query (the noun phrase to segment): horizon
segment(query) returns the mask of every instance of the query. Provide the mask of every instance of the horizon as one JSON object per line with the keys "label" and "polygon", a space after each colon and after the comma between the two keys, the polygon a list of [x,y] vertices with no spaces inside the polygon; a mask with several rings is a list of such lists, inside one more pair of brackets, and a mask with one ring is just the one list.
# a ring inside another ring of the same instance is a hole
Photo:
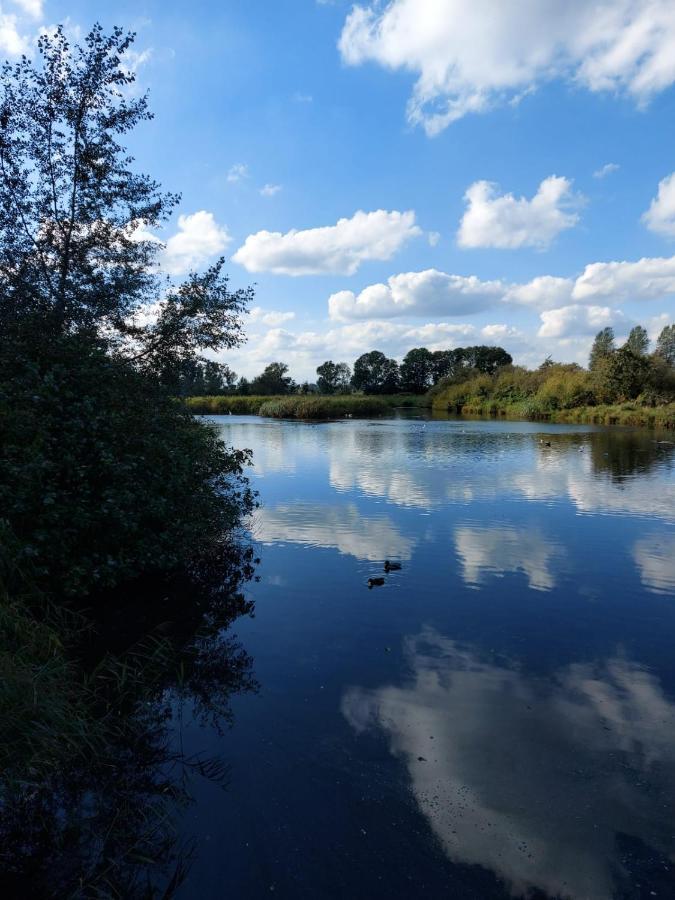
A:
{"label": "horizon", "polygon": [[[621,344],[634,324],[644,324],[652,341],[675,317],[675,162],[672,157],[675,64],[667,54],[675,39],[675,10],[665,2],[583,4],[549,0],[530,9],[513,3],[494,8],[461,0],[414,0],[396,0],[383,4],[317,0],[286,0],[273,5],[235,0],[223,8],[211,1],[186,12],[181,3],[124,2],[96,16],[106,30],[115,23],[138,33],[128,64],[137,74],[137,91],[149,91],[154,118],[130,142],[140,170],[155,174],[165,189],[183,193],[181,203],[162,233],[164,268],[177,278],[224,255],[234,289],[256,282],[256,304],[244,320],[249,342],[239,349],[211,355],[249,379],[274,360],[286,363],[296,381],[315,381],[315,367],[327,359],[349,362],[375,348],[398,360],[413,346],[434,350],[481,344],[502,345],[518,364],[536,368],[546,357],[586,365],[594,334],[612,325]],[[5,0],[0,45],[7,58],[33,53],[39,32],[61,21],[72,36],[84,35],[93,23],[87,4],[57,0]]]}

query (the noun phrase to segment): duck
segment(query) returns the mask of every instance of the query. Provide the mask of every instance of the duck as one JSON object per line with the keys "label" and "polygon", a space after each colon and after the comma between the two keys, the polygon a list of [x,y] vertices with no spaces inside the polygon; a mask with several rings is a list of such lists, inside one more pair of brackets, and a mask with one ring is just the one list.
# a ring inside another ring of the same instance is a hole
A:
{"label": "duck", "polygon": [[385,572],[396,571],[401,570],[402,566],[400,562],[393,562],[388,559],[384,561],[384,568]]}
{"label": "duck", "polygon": [[367,582],[369,590],[376,586],[380,586],[384,585],[385,581],[384,577],[370,577]]}

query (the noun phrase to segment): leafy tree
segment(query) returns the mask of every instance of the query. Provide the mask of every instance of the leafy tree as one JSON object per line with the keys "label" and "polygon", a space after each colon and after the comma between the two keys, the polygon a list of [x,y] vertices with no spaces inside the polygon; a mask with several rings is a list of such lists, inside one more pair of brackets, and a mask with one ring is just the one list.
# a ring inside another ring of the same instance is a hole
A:
{"label": "leafy tree", "polygon": [[351,372],[349,366],[345,363],[337,363],[329,360],[318,366],[316,370],[318,378],[317,383],[319,391],[323,394],[327,394],[346,393],[349,388],[351,376]]}
{"label": "leafy tree", "polygon": [[675,324],[671,324],[664,327],[658,337],[656,347],[656,354],[667,362],[672,366],[675,366]]}
{"label": "leafy tree", "polygon": [[416,348],[409,351],[404,358],[400,367],[400,373],[401,389],[413,393],[420,394],[426,392],[434,382],[435,364],[433,355],[427,348]]}
{"label": "leafy tree", "polygon": [[231,393],[236,383],[237,375],[228,365],[209,360],[203,362],[204,382],[204,387],[206,395],[212,396],[227,393]]}
{"label": "leafy tree", "polygon": [[606,327],[597,333],[590,353],[589,362],[589,369],[592,371],[598,367],[600,360],[604,359],[611,355],[615,350],[615,339],[614,332],[612,327]]}
{"label": "leafy tree", "polygon": [[456,352],[458,360],[466,367],[473,368],[482,373],[487,374],[493,374],[502,366],[510,365],[513,361],[511,355],[501,347],[480,345],[464,348],[459,348]]}
{"label": "leafy tree", "polygon": [[623,346],[617,350],[598,359],[593,370],[593,374],[600,399],[606,402],[610,402],[634,399],[641,393],[647,382],[649,375],[649,362],[644,356],[636,354],[627,347]]}
{"label": "leafy tree", "polygon": [[250,389],[252,394],[261,395],[283,395],[292,392],[294,385],[293,380],[286,374],[289,368],[286,364],[279,362],[273,362],[268,365],[261,374],[251,381]]}
{"label": "leafy tree", "polygon": [[397,391],[399,386],[399,367],[395,360],[387,358],[382,352],[374,350],[359,357],[354,364],[352,379],[352,384],[354,388],[368,394],[378,394],[393,393]]}
{"label": "leafy tree", "polygon": [[624,346],[634,354],[638,356],[645,356],[649,348],[649,338],[646,329],[642,326],[636,324],[631,330]]}
{"label": "leafy tree", "polygon": [[455,360],[455,351],[451,350],[432,351],[432,372],[433,384],[437,383],[442,379],[450,376],[454,374]]}
{"label": "leafy tree", "polygon": [[0,73],[0,417],[3,423],[0,463],[0,505],[21,566],[30,564],[38,582],[47,589],[81,594],[149,570],[189,565],[220,548],[250,503],[240,471],[246,458],[229,450],[168,397],[163,375],[197,359],[199,351],[236,346],[243,338],[241,315],[253,295],[250,289],[231,293],[220,263],[177,284],[161,275],[161,247],[150,232],[167,219],[178,199],[136,170],[122,142],[135,126],[151,118],[146,99],[129,89],[134,79],[121,60],[134,39],[117,28],[108,36],[96,25],[80,46],[70,46],[61,28],[38,39],[38,57],[3,67]]}

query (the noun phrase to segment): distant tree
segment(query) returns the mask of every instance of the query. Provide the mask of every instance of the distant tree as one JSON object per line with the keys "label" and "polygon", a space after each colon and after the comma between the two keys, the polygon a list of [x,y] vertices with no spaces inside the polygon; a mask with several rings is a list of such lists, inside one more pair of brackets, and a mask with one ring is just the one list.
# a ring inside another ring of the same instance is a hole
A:
{"label": "distant tree", "polygon": [[596,368],[601,360],[611,355],[615,350],[615,339],[613,327],[606,327],[597,333],[590,353],[589,362],[589,368],[592,372]]}
{"label": "distant tree", "polygon": [[323,394],[328,394],[343,393],[348,391],[350,383],[351,373],[349,366],[345,363],[337,363],[329,360],[317,367],[316,371],[318,376],[317,383],[318,390]]}
{"label": "distant tree", "polygon": [[624,345],[617,350],[602,357],[596,362],[593,373],[601,400],[609,402],[635,399],[643,390],[649,378],[650,365],[647,358],[634,352]]}
{"label": "distant tree", "polygon": [[205,394],[210,396],[219,395],[232,392],[236,383],[237,377],[236,373],[225,364],[221,364],[210,360],[203,361],[203,377]]}
{"label": "distant tree", "polygon": [[296,393],[302,395],[309,395],[318,393],[318,388],[316,384],[305,381],[296,386]]}
{"label": "distant tree", "polygon": [[404,358],[400,367],[400,386],[403,391],[419,394],[426,392],[434,383],[434,356],[427,348],[416,348],[409,351]]}
{"label": "distant tree", "polygon": [[539,369],[541,371],[545,371],[553,366],[557,365],[553,359],[552,355],[548,355],[542,363],[540,364]]}
{"label": "distant tree", "polygon": [[273,362],[268,365],[261,374],[251,381],[251,393],[259,395],[283,395],[292,392],[294,385],[293,380],[286,374],[289,368],[286,364],[279,362]]}
{"label": "distant tree", "polygon": [[461,362],[464,367],[473,368],[482,373],[489,374],[494,374],[500,367],[511,364],[513,360],[510,354],[502,348],[494,346],[479,345],[465,348],[459,348],[455,351],[457,360]]}
{"label": "distant tree", "polygon": [[382,352],[374,350],[359,357],[355,363],[352,378],[352,384],[354,388],[368,394],[374,394],[395,393],[399,386],[399,367],[395,360],[387,358]]}
{"label": "distant tree", "polygon": [[675,324],[671,324],[664,327],[658,337],[656,347],[656,354],[672,366],[675,366]]}
{"label": "distant tree", "polygon": [[452,375],[456,362],[455,350],[442,350],[432,352],[433,380],[434,384],[438,383],[441,379]]}
{"label": "distant tree", "polygon": [[643,356],[647,354],[649,347],[649,338],[646,329],[640,325],[636,325],[631,330],[624,346],[636,355]]}
{"label": "distant tree", "polygon": [[236,387],[236,393],[243,396],[248,396],[251,392],[251,385],[248,379],[243,376],[241,376],[238,381]]}

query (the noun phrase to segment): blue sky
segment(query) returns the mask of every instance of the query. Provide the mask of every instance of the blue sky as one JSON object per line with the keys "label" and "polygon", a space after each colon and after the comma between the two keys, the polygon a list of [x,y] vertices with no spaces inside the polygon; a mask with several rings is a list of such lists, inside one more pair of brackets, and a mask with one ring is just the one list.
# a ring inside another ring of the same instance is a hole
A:
{"label": "blue sky", "polygon": [[545,356],[585,362],[593,333],[608,323],[621,339],[639,321],[654,335],[675,317],[675,12],[673,0],[510,0],[397,0],[356,5],[340,0],[226,0],[222,2],[123,2],[95,4],[60,0],[1,0],[0,44],[6,56],[30,48],[38,30],[58,22],[85,31],[96,17],[106,26],[120,24],[138,32],[133,58],[140,89],[149,89],[155,117],[132,138],[139,166],[182,195],[182,204],[164,234],[166,267],[177,276],[224,253],[234,286],[257,284],[256,308],[247,323],[248,345],[221,357],[242,374],[253,376],[270,360],[286,361],[297,379],[313,378],[316,365],[329,358],[351,362],[362,352],[376,348],[400,358],[409,347],[499,343],[519,362],[537,366]]}

